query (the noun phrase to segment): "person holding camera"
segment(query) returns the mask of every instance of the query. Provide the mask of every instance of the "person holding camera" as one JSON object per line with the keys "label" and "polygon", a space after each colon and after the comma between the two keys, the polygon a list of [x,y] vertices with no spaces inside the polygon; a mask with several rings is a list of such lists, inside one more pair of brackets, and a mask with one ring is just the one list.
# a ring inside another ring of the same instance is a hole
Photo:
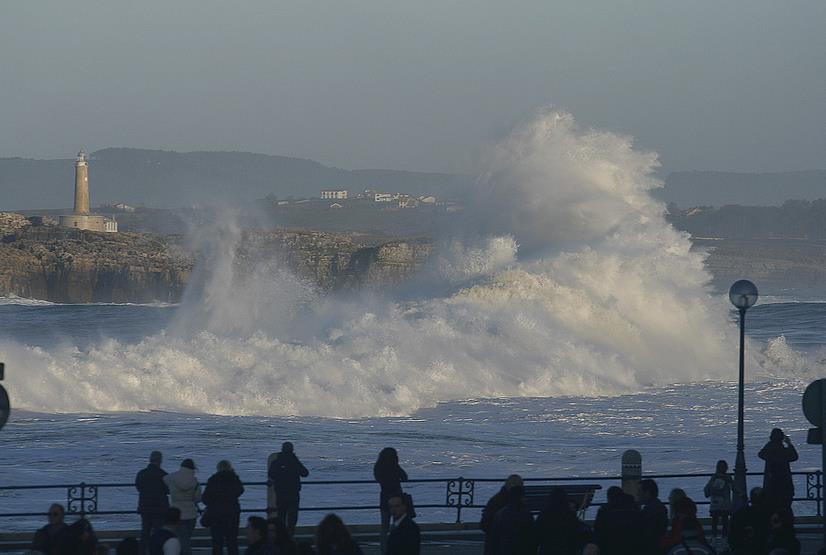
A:
{"label": "person holding camera", "polygon": [[794,497],[794,489],[791,472],[790,463],[798,460],[799,456],[790,439],[780,428],[774,428],[771,432],[769,441],[757,455],[765,461],[764,480],[763,488],[767,504],[772,510],[790,508]]}

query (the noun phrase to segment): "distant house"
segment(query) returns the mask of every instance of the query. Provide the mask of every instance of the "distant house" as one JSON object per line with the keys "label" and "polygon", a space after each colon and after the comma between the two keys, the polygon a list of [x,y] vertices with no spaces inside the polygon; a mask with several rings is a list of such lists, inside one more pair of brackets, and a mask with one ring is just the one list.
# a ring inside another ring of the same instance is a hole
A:
{"label": "distant house", "polygon": [[346,200],[348,197],[348,190],[321,190],[321,199],[326,200]]}
{"label": "distant house", "polygon": [[418,199],[410,195],[403,194],[398,196],[398,208],[413,208],[417,207],[419,203]]}
{"label": "distant house", "polygon": [[435,204],[437,201],[436,197],[431,195],[427,195],[429,196],[421,196],[418,198],[419,202],[423,203],[424,204]]}
{"label": "distant house", "polygon": [[394,195],[391,193],[382,193],[376,192],[373,196],[374,202],[392,202],[394,199]]}
{"label": "distant house", "polygon": [[104,218],[104,232],[111,233],[118,233],[118,225],[117,221],[113,218]]}

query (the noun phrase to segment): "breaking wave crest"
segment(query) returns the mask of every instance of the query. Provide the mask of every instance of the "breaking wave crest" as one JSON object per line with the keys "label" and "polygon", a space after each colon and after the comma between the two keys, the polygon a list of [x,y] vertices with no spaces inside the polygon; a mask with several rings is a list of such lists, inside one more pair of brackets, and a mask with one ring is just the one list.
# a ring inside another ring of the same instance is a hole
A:
{"label": "breaking wave crest", "polygon": [[612,133],[580,128],[569,114],[549,110],[517,129],[496,148],[452,239],[446,239],[428,267],[405,288],[416,288],[416,296],[374,291],[343,299],[322,294],[272,261],[238,276],[233,262],[241,231],[230,222],[199,237],[221,237],[207,245],[212,255],[169,328],[131,345],[108,339],[82,351],[72,345],[45,349],[0,343],[0,355],[18,369],[7,377],[25,408],[50,411],[167,410],[224,414],[299,415],[343,417],[406,414],[441,401],[487,397],[619,394],[650,386],[720,377],[730,365],[737,339],[725,305],[710,296],[702,254],[691,252],[689,239],[665,223],[662,206],[648,192],[661,184],[653,177],[656,155],[634,150],[631,139]]}

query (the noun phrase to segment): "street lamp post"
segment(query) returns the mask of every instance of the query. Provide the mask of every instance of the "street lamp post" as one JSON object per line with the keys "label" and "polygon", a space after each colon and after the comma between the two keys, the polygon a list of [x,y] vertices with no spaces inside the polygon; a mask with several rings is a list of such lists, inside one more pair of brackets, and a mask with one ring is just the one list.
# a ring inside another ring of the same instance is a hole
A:
{"label": "street lamp post", "polygon": [[745,455],[744,454],[744,376],[745,372],[744,349],[745,318],[747,310],[757,302],[758,294],[756,286],[748,280],[739,280],[732,285],[729,292],[729,300],[739,310],[740,331],[739,372],[738,395],[738,409],[737,450],[734,473],[734,488],[733,511],[746,506],[748,501],[747,492]]}

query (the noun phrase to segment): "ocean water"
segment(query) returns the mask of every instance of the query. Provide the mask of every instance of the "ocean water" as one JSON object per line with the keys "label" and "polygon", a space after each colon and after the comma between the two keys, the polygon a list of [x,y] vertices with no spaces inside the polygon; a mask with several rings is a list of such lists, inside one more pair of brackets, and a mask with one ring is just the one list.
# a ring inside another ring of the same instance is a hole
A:
{"label": "ocean water", "polygon": [[[229,458],[245,481],[265,481],[266,456],[287,439],[294,442],[313,479],[370,479],[371,465],[382,446],[397,447],[404,466],[413,478],[473,477],[498,478],[514,472],[533,477],[618,475],[622,451],[632,447],[643,454],[646,473],[708,472],[720,457],[733,462],[736,433],[736,357],[731,357],[730,380],[713,380],[653,387],[622,395],[497,398],[471,398],[439,403],[404,416],[345,418],[264,416],[230,416],[162,411],[53,413],[17,409],[0,435],[2,453],[0,485],[88,483],[129,483],[152,449],[163,450],[171,469],[184,457],[193,457],[200,467],[199,474],[204,480],[219,459]],[[79,352],[113,336],[127,345],[172,322],[178,307],[26,304],[0,304],[1,338],[45,348],[60,342],[75,345]],[[756,379],[748,383],[746,422],[749,470],[763,469],[755,454],[774,425],[784,427],[800,450],[801,460],[793,466],[799,471],[819,468],[819,447],[805,445],[806,423],[799,404],[808,377],[781,379]],[[750,346],[765,349],[780,336],[795,355],[817,357],[826,342],[823,325],[826,321],[826,303],[783,302],[757,306],[748,313]],[[329,487],[305,486],[306,507],[372,503],[374,486]],[[65,490],[50,492],[4,492],[4,510],[38,510],[51,500],[64,501]],[[100,510],[131,509],[135,499],[131,488],[101,491]],[[424,502],[442,503],[445,487],[423,484],[410,488]],[[451,510],[421,510],[424,521],[449,521],[455,516]],[[243,500],[248,507],[264,507],[263,488],[251,488]],[[94,522],[102,528],[130,525],[129,518],[97,516]],[[33,526],[32,519],[5,520],[0,529],[19,530]],[[669,480],[662,487],[685,486],[701,497],[702,483]],[[346,514],[350,522],[370,522],[375,517],[369,510]],[[495,484],[478,484],[476,502],[482,502],[495,490]],[[799,504],[798,512],[813,514],[814,504]],[[302,515],[302,523],[321,517],[321,513]],[[10,386],[14,404],[26,404]],[[17,370],[13,365],[6,370],[10,377]],[[801,477],[797,491],[806,492]],[[475,511],[465,511],[466,518],[474,518]]]}
{"label": "ocean water", "polygon": [[[649,191],[663,185],[654,176],[656,153],[638,151],[629,137],[578,126],[570,114],[546,110],[494,147],[469,204],[418,275],[395,287],[329,295],[293,273],[278,258],[242,258],[242,228],[229,211],[193,233],[192,244],[203,256],[180,306],[62,306],[10,299],[0,306],[0,359],[7,363],[6,385],[16,408],[7,427],[0,432],[0,485],[130,482],[152,449],[162,450],[173,469],[183,457],[194,457],[205,479],[218,460],[229,458],[245,481],[263,481],[266,457],[285,440],[292,440],[314,479],[370,479],[372,463],[381,448],[394,445],[412,478],[476,477],[501,478],[514,471],[532,477],[617,475],[623,450],[640,449],[647,473],[710,472],[719,458],[734,459],[738,329],[726,296],[712,290],[702,251],[694,251],[688,237],[670,227]],[[792,289],[772,293],[748,313],[747,449],[749,469],[760,470],[756,454],[773,426],[783,427],[802,451],[796,469],[814,469],[820,460],[817,448],[806,446],[800,399],[806,384],[826,370],[826,304],[798,301]],[[377,492],[373,484],[356,488],[307,485],[304,505],[368,504]],[[10,510],[37,511],[66,494],[57,490],[44,495],[6,491],[0,505]],[[105,491],[99,511],[134,507],[133,490]],[[445,502],[444,486],[414,485],[418,504]],[[453,516],[443,510],[421,509],[422,521],[445,521]],[[264,506],[260,487],[244,497],[246,507]],[[497,488],[495,483],[479,485],[475,502],[481,502]],[[663,490],[679,484],[698,497],[703,483],[663,483]],[[371,512],[346,514],[348,522],[375,521]],[[98,514],[97,526],[120,526],[124,522]],[[32,527],[32,522],[16,521],[7,526]]]}

